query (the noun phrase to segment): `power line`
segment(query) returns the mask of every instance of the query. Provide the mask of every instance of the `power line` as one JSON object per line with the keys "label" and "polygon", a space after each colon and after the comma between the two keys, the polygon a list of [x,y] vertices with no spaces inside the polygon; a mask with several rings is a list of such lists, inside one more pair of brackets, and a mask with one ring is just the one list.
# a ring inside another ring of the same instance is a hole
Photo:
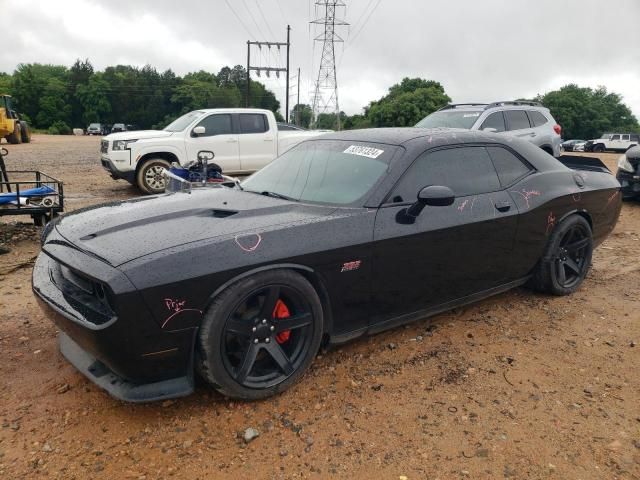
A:
{"label": "power line", "polygon": [[263,20],[264,20],[266,26],[270,33],[272,38],[275,38],[275,36],[266,18],[260,5],[258,0],[255,0],[256,4],[261,15]]}
{"label": "power line", "polygon": [[248,6],[245,0],[242,0],[242,2],[249,15],[253,21],[253,22],[256,26],[259,34],[260,34],[262,38],[266,37],[262,31],[259,25]]}
{"label": "power line", "polygon": [[[353,44],[368,22],[372,15],[381,3],[381,0],[378,0],[374,7],[373,8],[369,13],[369,14],[359,30],[354,35],[350,40],[350,44]],[[348,48],[349,45],[345,45],[345,49]]]}
{"label": "power line", "polygon": [[229,2],[229,0],[225,0],[225,2],[230,10],[231,10],[237,19],[241,24],[247,33],[248,33],[249,37],[255,39],[256,37],[250,31],[241,18],[233,8]]}

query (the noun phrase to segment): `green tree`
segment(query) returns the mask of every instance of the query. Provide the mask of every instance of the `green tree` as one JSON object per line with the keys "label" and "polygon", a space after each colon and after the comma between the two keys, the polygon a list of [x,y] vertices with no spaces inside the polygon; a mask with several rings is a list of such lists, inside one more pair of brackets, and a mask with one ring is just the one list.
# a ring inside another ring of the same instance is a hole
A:
{"label": "green tree", "polygon": [[74,121],[74,125],[105,122],[109,113],[111,112],[111,106],[107,94],[109,84],[104,78],[101,72],[90,77],[86,84],[82,83],[77,85],[76,92],[76,97],[78,105],[82,112],[80,122]]}
{"label": "green tree", "polygon": [[12,89],[13,77],[10,75],[6,73],[2,72],[0,72],[0,94],[11,94]]}
{"label": "green tree", "polygon": [[412,126],[429,114],[452,101],[439,82],[417,78],[405,78],[398,84],[394,85],[389,89],[389,93],[378,101],[374,101],[367,107],[365,115],[373,127],[397,127]]}
{"label": "green tree", "polygon": [[535,98],[548,108],[549,108],[556,121],[562,126],[564,138],[590,139],[595,138],[606,132],[623,132],[640,131],[638,121],[627,106],[622,101],[622,97],[615,93],[609,93],[605,87],[594,89],[573,84],[569,84],[557,90],[539,96]]}
{"label": "green tree", "polygon": [[299,125],[304,128],[309,128],[313,116],[312,107],[307,104],[296,104],[292,109],[290,113],[290,123]]}

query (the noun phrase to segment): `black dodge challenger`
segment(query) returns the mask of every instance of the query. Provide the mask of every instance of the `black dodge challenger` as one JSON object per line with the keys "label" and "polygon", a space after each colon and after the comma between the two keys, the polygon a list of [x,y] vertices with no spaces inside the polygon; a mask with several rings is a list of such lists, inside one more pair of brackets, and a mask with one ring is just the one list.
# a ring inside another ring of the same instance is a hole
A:
{"label": "black dodge challenger", "polygon": [[60,330],[61,353],[80,371],[117,398],[130,401],[149,401],[186,395],[193,391],[195,371],[222,394],[243,399],[260,399],[283,390],[300,378],[322,344],[335,344],[421,318],[525,284],[550,294],[565,295],[579,288],[590,265],[592,251],[614,229],[621,207],[620,184],[599,160],[580,157],[555,158],[525,141],[483,132],[405,128],[339,132],[303,142],[234,188],[202,188],[108,204],[68,214],[49,224],[43,233],[43,246],[33,271],[33,290]]}

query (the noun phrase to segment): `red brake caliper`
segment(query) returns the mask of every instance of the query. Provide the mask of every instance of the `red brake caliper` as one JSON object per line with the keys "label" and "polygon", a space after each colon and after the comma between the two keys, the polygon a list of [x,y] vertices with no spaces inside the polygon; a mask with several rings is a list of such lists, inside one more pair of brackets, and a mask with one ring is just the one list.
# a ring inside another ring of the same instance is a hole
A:
{"label": "red brake caliper", "polygon": [[[276,319],[282,319],[290,317],[290,313],[288,308],[282,300],[278,299],[275,306],[273,313],[273,317]],[[280,344],[286,343],[289,340],[291,332],[290,330],[284,330],[277,335],[276,338],[277,343]]]}

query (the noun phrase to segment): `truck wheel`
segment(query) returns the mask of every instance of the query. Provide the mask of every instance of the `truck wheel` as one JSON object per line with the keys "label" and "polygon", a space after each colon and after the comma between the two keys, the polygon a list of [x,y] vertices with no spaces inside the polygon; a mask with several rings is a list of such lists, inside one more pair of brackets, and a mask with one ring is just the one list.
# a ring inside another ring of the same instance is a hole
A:
{"label": "truck wheel", "polygon": [[604,145],[600,144],[595,144],[593,148],[593,152],[600,153],[604,152],[605,150]]}
{"label": "truck wheel", "polygon": [[136,179],[138,187],[145,193],[150,194],[156,194],[163,193],[165,189],[165,185],[164,170],[170,168],[170,164],[167,160],[161,159],[150,159],[144,163],[137,173]]}
{"label": "truck wheel", "polygon": [[31,138],[31,134],[30,129],[26,121],[20,121],[20,127],[21,137],[22,143],[30,143]]}
{"label": "truck wheel", "polygon": [[11,134],[6,137],[7,139],[10,144],[18,144],[22,143],[21,133],[20,126],[18,122],[15,122],[14,126],[14,130],[12,134]]}

